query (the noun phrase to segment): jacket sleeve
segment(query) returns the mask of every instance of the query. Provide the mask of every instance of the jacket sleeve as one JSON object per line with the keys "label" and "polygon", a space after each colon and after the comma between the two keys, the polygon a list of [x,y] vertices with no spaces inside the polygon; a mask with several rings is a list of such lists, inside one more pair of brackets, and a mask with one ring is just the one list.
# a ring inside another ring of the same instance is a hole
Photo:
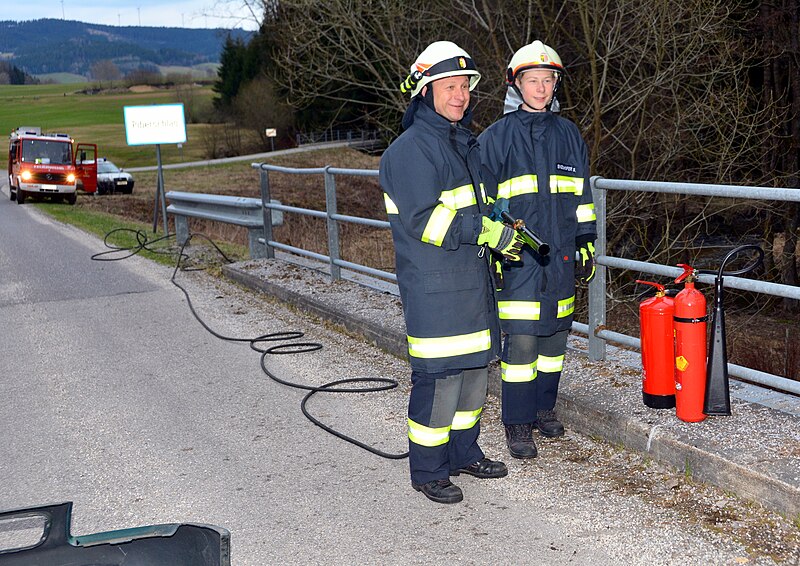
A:
{"label": "jacket sleeve", "polygon": [[482,176],[487,196],[494,201],[498,198],[498,192],[497,188],[500,171],[500,164],[495,156],[496,152],[494,142],[494,138],[489,130],[485,130],[478,138],[479,144],[481,148],[482,168]]}
{"label": "jacket sleeve", "polygon": [[442,157],[442,163],[435,163],[414,143],[407,143],[384,155],[380,169],[380,180],[383,191],[388,215],[395,214],[406,233],[413,238],[444,249],[456,249],[462,244],[475,244],[481,228],[481,219],[471,204],[475,204],[474,189],[469,185],[462,187],[446,187],[442,185],[447,165]]}
{"label": "jacket sleeve", "polygon": [[[583,188],[576,211],[577,221],[577,227],[576,236],[579,237],[588,235],[592,235],[592,239],[596,239],[596,216],[590,184],[590,171],[588,155],[588,150],[585,142],[581,139],[581,155],[584,178],[583,179]],[[580,135],[576,127],[576,135]]]}

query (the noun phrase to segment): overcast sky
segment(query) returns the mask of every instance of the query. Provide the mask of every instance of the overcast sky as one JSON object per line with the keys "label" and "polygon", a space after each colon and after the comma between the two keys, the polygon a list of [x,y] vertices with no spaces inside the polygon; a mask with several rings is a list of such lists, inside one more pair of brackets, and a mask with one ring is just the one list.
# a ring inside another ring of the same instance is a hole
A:
{"label": "overcast sky", "polygon": [[249,0],[60,0],[0,0],[0,20],[11,20],[18,21],[51,18],[72,20],[116,26],[139,26],[202,28],[232,28],[237,27],[252,30],[257,28],[256,20],[247,9],[245,3]]}

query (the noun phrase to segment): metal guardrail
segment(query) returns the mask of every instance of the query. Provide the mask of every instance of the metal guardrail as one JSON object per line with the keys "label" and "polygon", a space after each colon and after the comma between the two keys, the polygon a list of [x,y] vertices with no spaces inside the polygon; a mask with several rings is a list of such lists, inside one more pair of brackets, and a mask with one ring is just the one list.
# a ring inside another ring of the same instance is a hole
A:
{"label": "metal guardrail", "polygon": [[[606,341],[611,341],[640,350],[640,339],[606,329],[606,267],[632,270],[675,278],[682,273],[681,268],[614,257],[606,255],[606,235],[607,225],[606,190],[619,190],[655,192],[700,196],[800,202],[800,189],[655,182],[605,179],[601,177],[592,177],[591,182],[597,218],[598,239],[596,245],[597,275],[589,286],[589,324],[573,322],[572,330],[589,336],[589,358],[596,361],[605,359]],[[331,278],[341,279],[341,267],[396,282],[395,274],[341,260],[338,222],[349,222],[383,228],[390,228],[389,222],[337,214],[335,175],[378,176],[378,170],[344,169],[330,167],[297,169],[253,162],[252,167],[260,172],[261,192],[265,216],[277,211],[293,212],[327,219],[329,257],[274,241],[270,224],[266,222],[263,241],[267,246],[267,257],[274,257],[275,248],[329,263]],[[324,176],[326,196],[326,212],[280,205],[270,204],[269,171],[293,174],[315,174]],[[800,395],[800,382],[739,365],[728,363],[728,369],[731,376],[784,391]],[[796,299],[800,299],[800,287],[734,277],[724,277],[725,287]],[[714,284],[714,276],[700,275],[697,281]]]}
{"label": "metal guardrail", "polygon": [[[607,266],[676,278],[684,271],[676,267],[632,260],[607,255],[607,191],[614,190],[652,192],[688,195],[793,202],[800,202],[800,189],[657,182],[608,179],[597,176],[590,178],[597,219],[596,259],[598,266],[595,278],[589,285],[589,324],[574,323],[572,328],[589,336],[589,358],[597,361],[605,359],[606,340],[640,349],[640,339],[612,331],[606,329]],[[731,376],[784,391],[800,395],[800,382],[765,372],[729,363],[728,370]],[[724,286],[737,289],[800,300],[800,287],[735,277],[724,277]],[[700,275],[697,281],[713,284],[715,279],[713,275]]]}
{"label": "metal guardrail", "polygon": [[300,132],[296,134],[296,142],[298,146],[309,144],[333,142],[346,142],[350,143],[357,142],[376,141],[381,139],[381,132],[374,130],[340,130],[328,129],[328,130],[306,133]]}
{"label": "metal guardrail", "polygon": [[[176,240],[179,245],[183,245],[189,238],[188,217],[197,218],[237,225],[248,229],[249,252],[251,257],[256,258],[267,257],[265,245],[260,241],[263,234],[265,217],[262,213],[262,203],[261,199],[175,191],[166,192],[166,197],[170,204],[167,208],[167,213],[174,216],[176,231]],[[271,215],[271,224],[280,225],[284,222],[281,211]],[[271,204],[280,205],[279,201],[273,200]]]}
{"label": "metal guardrail", "polygon": [[[390,228],[390,222],[353,216],[343,215],[337,212],[335,175],[344,175],[378,177],[379,171],[373,170],[335,168],[331,167],[298,169],[253,162],[252,167],[260,171],[260,185],[265,219],[274,211],[281,211],[297,213],[327,220],[328,236],[328,256],[274,241],[270,223],[265,220],[264,241],[267,247],[267,257],[274,258],[274,248],[313,258],[330,264],[331,279],[340,279],[342,267],[394,282],[398,281],[395,274],[342,260],[340,254],[340,243],[339,222],[347,222],[381,228]],[[269,171],[281,173],[323,175],[326,199],[326,211],[322,211],[290,206],[271,204],[270,194]]]}

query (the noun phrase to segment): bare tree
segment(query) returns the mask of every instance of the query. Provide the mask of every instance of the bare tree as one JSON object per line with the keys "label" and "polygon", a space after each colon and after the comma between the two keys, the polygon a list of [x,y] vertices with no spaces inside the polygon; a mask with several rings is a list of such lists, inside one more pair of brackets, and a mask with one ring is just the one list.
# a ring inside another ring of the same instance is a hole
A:
{"label": "bare tree", "polygon": [[102,81],[108,81],[110,87],[113,87],[113,81],[121,79],[121,72],[117,65],[110,60],[99,60],[91,66],[90,71],[92,78],[96,80],[102,88]]}

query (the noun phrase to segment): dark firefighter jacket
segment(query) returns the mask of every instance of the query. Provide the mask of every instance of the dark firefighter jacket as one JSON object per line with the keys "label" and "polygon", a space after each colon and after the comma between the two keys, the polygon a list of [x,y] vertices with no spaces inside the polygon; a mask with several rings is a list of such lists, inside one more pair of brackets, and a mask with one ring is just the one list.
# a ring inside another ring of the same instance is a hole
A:
{"label": "dark firefighter jacket", "polygon": [[381,159],[380,178],[395,246],[397,275],[407,330],[410,363],[414,370],[429,373],[484,367],[499,353],[499,327],[486,251],[476,244],[481,226],[481,214],[488,212],[484,190],[480,182],[480,156],[475,137],[463,124],[468,117],[455,127],[428,106],[415,98],[402,122],[406,130],[388,148]]}
{"label": "dark firefighter jacket", "polygon": [[507,114],[481,134],[480,139],[486,188],[491,197],[509,199],[509,213],[520,219],[552,247],[549,256],[543,259],[525,245],[521,263],[506,264],[503,269],[505,284],[498,296],[498,307],[502,329],[507,333],[546,336],[571,327],[575,298],[574,265],[576,250],[576,236],[595,235],[595,214],[589,182],[589,165],[586,145],[574,123],[550,112],[529,112],[519,110]]}

